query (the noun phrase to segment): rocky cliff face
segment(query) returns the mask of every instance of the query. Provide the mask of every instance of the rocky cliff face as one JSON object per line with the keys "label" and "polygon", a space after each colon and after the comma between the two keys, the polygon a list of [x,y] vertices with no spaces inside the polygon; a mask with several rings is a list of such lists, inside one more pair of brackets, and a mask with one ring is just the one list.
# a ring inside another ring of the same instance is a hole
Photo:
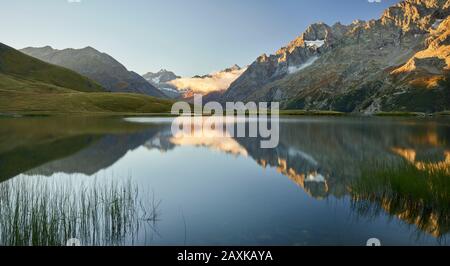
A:
{"label": "rocky cliff face", "polygon": [[273,55],[269,56],[265,54],[259,56],[237,80],[233,82],[225,94],[223,99],[240,100],[244,100],[261,87],[273,81],[281,79],[288,75],[296,72],[309,63],[311,63],[318,58],[319,55],[332,47],[335,37],[333,37],[332,30],[327,24],[319,23],[310,26],[302,35],[279,50]]}
{"label": "rocky cliff face", "polygon": [[445,84],[450,69],[449,54],[449,28],[450,0],[405,0],[387,9],[379,20],[356,21],[349,25],[336,24],[331,26],[321,23],[313,24],[299,37],[270,56],[262,55],[233,83],[225,93],[222,100],[263,101],[279,101],[284,108],[335,110],[349,112],[368,112],[398,110],[432,112],[450,109],[450,89]]}
{"label": "rocky cliff face", "polygon": [[38,48],[29,47],[21,50],[21,52],[52,64],[62,66],[77,72],[96,81],[109,91],[116,92],[126,92],[139,93],[157,97],[166,97],[163,93],[150,84],[142,77],[136,73],[128,70],[120,63],[112,57],[104,53],[102,53],[91,47],[87,47],[82,49],[71,49],[57,50],[47,46],[46,47]]}

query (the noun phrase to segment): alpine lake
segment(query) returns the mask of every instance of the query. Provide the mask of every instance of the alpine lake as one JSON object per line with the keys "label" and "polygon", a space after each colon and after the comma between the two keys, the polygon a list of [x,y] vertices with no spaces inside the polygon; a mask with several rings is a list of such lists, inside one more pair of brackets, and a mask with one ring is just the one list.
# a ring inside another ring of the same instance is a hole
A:
{"label": "alpine lake", "polygon": [[450,245],[450,119],[443,117],[317,117],[311,116],[279,117],[279,144],[276,148],[262,149],[258,138],[234,137],[218,129],[208,133],[208,137],[175,137],[170,129],[173,118],[141,117],[54,117],[0,118],[0,245],[65,245],[66,241],[76,238],[84,245],[352,245],[362,246],[371,238],[378,238],[383,245]]}

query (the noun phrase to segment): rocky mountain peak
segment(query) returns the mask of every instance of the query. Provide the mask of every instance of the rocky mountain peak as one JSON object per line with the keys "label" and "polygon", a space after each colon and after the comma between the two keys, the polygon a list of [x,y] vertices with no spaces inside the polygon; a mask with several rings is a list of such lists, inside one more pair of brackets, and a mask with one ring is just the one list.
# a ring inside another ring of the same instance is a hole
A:
{"label": "rocky mountain peak", "polygon": [[87,46],[79,50],[83,51],[96,52],[100,52],[94,48],[90,46]]}
{"label": "rocky mountain peak", "polygon": [[267,54],[263,53],[265,54],[260,55],[256,60],[257,62],[262,63],[270,61],[269,60],[269,56],[268,58]]}
{"label": "rocky mountain peak", "polygon": [[[450,0],[405,0],[386,9],[381,18],[367,21],[357,20],[349,25],[335,24],[331,26],[321,23],[312,24],[298,37],[272,55],[263,55],[250,65],[246,72],[233,82],[224,94],[222,100],[261,101],[279,101],[284,108],[337,110],[347,112],[386,110],[436,111],[450,108],[450,91],[443,89],[443,82],[450,69]],[[426,95],[421,97],[420,103],[414,99],[418,95]],[[424,87],[427,91],[420,91]]]}
{"label": "rocky mountain peak", "polygon": [[[287,61],[287,55],[294,52],[298,47],[305,48],[319,48],[332,39],[333,33],[333,28],[322,22],[318,22],[320,23],[315,23],[310,25],[301,35],[292,41],[286,46],[278,50],[275,54],[281,57],[281,61]],[[337,30],[339,28],[339,26],[336,26]]]}
{"label": "rocky mountain peak", "polygon": [[321,23],[317,23],[310,25],[302,35],[303,40],[305,41],[324,40],[330,35],[331,35],[332,29],[331,27],[324,23],[320,22]]}
{"label": "rocky mountain peak", "polygon": [[58,50],[54,49],[50,46],[45,46],[43,47],[36,48],[32,47],[27,47],[21,50],[26,53],[30,51],[36,51],[43,55],[47,55],[52,53]]}
{"label": "rocky mountain peak", "polygon": [[422,33],[429,32],[430,27],[434,24],[436,19],[442,19],[446,17],[450,14],[450,0],[405,0],[393,6],[386,9],[381,18],[382,25],[398,27],[404,32]]}
{"label": "rocky mountain peak", "polygon": [[235,64],[234,65],[230,67],[223,70],[223,72],[230,72],[237,71],[241,70],[241,67],[239,65]]}
{"label": "rocky mountain peak", "polygon": [[333,35],[338,38],[340,39],[341,38],[347,33],[350,27],[346,25],[344,25],[339,22],[337,22],[331,27]]}
{"label": "rocky mountain peak", "polygon": [[45,51],[52,51],[56,49],[52,49],[54,48],[48,45],[41,48],[41,49]]}
{"label": "rocky mountain peak", "polygon": [[449,1],[447,0],[406,0],[406,2],[410,2],[415,4],[417,5],[421,5],[427,8],[442,8],[447,2],[447,5]]}
{"label": "rocky mountain peak", "polygon": [[355,25],[362,25],[366,23],[366,21],[358,19],[355,20],[351,22],[353,23],[350,24]]}
{"label": "rocky mountain peak", "polygon": [[161,69],[156,73],[149,72],[142,76],[153,85],[157,87],[161,84],[163,84],[181,77],[178,76],[173,72],[163,68],[164,69]]}
{"label": "rocky mountain peak", "polygon": [[163,68],[161,69],[156,73],[158,73],[162,74],[163,73],[167,73],[172,72],[167,70]]}

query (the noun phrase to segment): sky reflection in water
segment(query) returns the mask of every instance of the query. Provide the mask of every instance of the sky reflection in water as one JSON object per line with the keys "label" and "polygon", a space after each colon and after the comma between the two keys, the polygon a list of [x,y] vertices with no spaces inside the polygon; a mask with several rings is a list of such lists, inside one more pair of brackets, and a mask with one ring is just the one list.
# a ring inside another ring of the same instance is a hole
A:
{"label": "sky reflection in water", "polygon": [[28,178],[49,177],[53,180],[76,179],[78,183],[96,177],[101,180],[130,178],[142,188],[150,189],[161,202],[161,214],[154,234],[142,244],[163,245],[191,244],[196,245],[364,245],[367,238],[378,237],[385,245],[447,244],[450,220],[449,200],[450,184],[450,123],[445,119],[377,118],[305,118],[280,118],[280,145],[274,149],[260,149],[258,138],[235,138],[215,132],[208,132],[211,138],[184,137],[175,139],[170,130],[170,118],[149,118],[130,121],[86,118],[73,119],[47,118],[1,119],[0,175],[2,182],[10,182],[11,178]]}

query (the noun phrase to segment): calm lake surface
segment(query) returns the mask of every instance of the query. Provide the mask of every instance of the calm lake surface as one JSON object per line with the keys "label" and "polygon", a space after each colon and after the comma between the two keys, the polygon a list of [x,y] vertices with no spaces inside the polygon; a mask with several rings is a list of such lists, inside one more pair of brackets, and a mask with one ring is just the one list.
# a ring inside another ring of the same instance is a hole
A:
{"label": "calm lake surface", "polygon": [[128,120],[117,118],[73,118],[0,118],[0,180],[3,185],[21,180],[25,182],[70,182],[71,186],[90,183],[94,180],[99,183],[129,179],[141,189],[141,197],[158,201],[158,219],[137,233],[136,240],[125,244],[155,245],[364,245],[369,238],[379,238],[384,245],[449,245],[450,207],[450,120],[445,118],[404,118],[314,117],[280,118],[280,145],[274,149],[259,149],[259,139],[219,136],[207,138],[195,137],[174,138],[171,133],[171,118],[143,118]]}

